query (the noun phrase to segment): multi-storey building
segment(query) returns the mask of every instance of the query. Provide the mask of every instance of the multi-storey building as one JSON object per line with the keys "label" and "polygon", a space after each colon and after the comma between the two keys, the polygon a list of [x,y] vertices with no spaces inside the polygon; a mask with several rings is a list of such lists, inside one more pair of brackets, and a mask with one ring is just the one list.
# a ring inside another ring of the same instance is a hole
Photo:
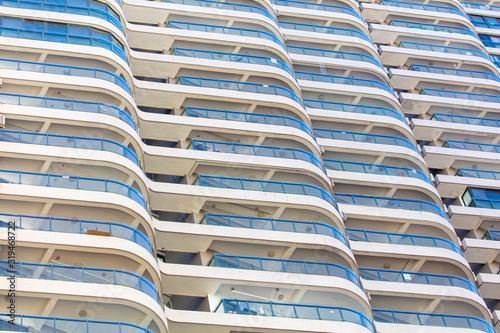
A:
{"label": "multi-storey building", "polygon": [[424,332],[495,333],[500,321],[500,1],[462,2],[455,0],[372,1],[338,0],[164,0],[1,0],[0,5],[0,251],[1,330],[35,332],[153,332],[157,333],[304,332]]}

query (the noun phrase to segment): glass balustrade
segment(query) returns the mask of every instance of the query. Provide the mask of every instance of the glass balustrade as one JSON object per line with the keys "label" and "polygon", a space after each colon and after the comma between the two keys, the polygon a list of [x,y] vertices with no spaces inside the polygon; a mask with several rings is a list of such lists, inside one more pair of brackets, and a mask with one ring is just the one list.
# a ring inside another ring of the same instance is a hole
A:
{"label": "glass balustrade", "polygon": [[404,138],[393,136],[356,132],[329,129],[319,128],[313,128],[315,136],[318,138],[324,138],[336,140],[342,140],[358,142],[381,144],[390,145],[394,145],[411,149],[418,152],[417,148],[413,143],[408,140]]}
{"label": "glass balustrade", "polygon": [[389,108],[377,106],[366,105],[345,103],[329,101],[308,99],[304,99],[304,106],[307,108],[313,108],[327,110],[347,112],[358,113],[362,114],[386,116],[394,118],[406,123],[403,115],[395,110]]}
{"label": "glass balustrade", "polygon": [[424,173],[419,170],[411,168],[391,166],[389,165],[384,165],[347,161],[328,159],[323,160],[326,169],[344,171],[353,172],[357,172],[369,174],[375,174],[392,176],[407,177],[416,178],[424,181],[431,185],[434,185],[429,178]]}
{"label": "glass balustrade", "polygon": [[281,60],[269,57],[260,56],[243,54],[222,52],[205,50],[197,49],[190,49],[186,48],[174,47],[172,51],[173,54],[179,56],[217,60],[244,63],[263,65],[275,67],[282,69],[289,73],[290,75],[295,76],[295,74],[289,66]]}
{"label": "glass balustrade", "polygon": [[258,83],[247,82],[217,79],[188,76],[180,76],[176,84],[199,87],[232,90],[257,93],[276,95],[287,97],[302,105],[302,99],[294,92],[290,89],[275,85]]}
{"label": "glass balustrade", "polygon": [[[414,312],[383,309],[374,309],[372,309],[375,322],[399,324],[405,324],[427,326],[447,327],[473,329],[480,330],[489,333],[496,333],[496,330],[488,322],[481,318],[471,316],[433,313]],[[400,329],[404,331],[404,327]]]}
{"label": "glass balustrade", "polygon": [[372,44],[374,44],[369,37],[365,34],[357,30],[327,26],[316,25],[310,24],[291,22],[279,21],[278,23],[281,28],[312,32],[329,34],[360,38]]}
{"label": "glass balustrade", "polygon": [[468,17],[472,24],[476,27],[494,29],[500,29],[500,22],[497,18],[480,16],[478,15],[469,15]]}
{"label": "glass balustrade", "polygon": [[462,200],[465,207],[473,207],[489,209],[500,209],[500,190],[474,188],[468,187],[462,196]]}
{"label": "glass balustrade", "polygon": [[252,179],[246,178],[228,177],[224,176],[206,175],[199,174],[197,178],[193,184],[195,185],[212,187],[233,189],[250,190],[268,192],[272,192],[288,194],[309,195],[323,199],[336,207],[335,201],[332,195],[325,190],[317,186],[309,184],[301,183]]}
{"label": "glass balustrade", "polygon": [[454,243],[446,239],[439,237],[416,235],[400,233],[396,233],[350,228],[345,228],[350,241],[360,241],[381,243],[405,245],[431,247],[435,247],[450,250],[462,256],[463,254],[459,247]]}
{"label": "glass balustrade", "polygon": [[490,60],[490,57],[485,53],[479,50],[475,49],[462,48],[423,43],[414,42],[408,41],[401,41],[398,46],[399,47],[425,51],[441,52],[444,53],[462,55],[472,56],[476,56],[484,58]]}
{"label": "glass balustrade", "polygon": [[225,226],[232,227],[252,229],[268,230],[290,232],[319,234],[329,236],[335,238],[348,246],[348,243],[343,233],[333,226],[324,223],[309,221],[305,221],[281,219],[267,218],[252,216],[247,216],[224,214],[206,213],[201,223],[209,225]]}
{"label": "glass balustrade", "polygon": [[119,86],[131,95],[131,91],[126,81],[122,78],[109,71],[100,69],[63,65],[48,63],[44,63],[27,61],[14,59],[0,58],[0,68],[45,73],[51,74],[66,75],[80,77],[85,77],[101,79],[111,82]]}
{"label": "glass balustrade", "polygon": [[339,277],[350,281],[362,288],[356,274],[351,270],[341,265],[333,263],[301,260],[269,258],[237,255],[231,255],[215,253],[208,266],[212,266],[224,268],[231,268],[266,271],[295,273],[302,274],[322,275]]}
{"label": "glass balustrade", "polygon": [[147,202],[139,191],[131,186],[121,182],[109,179],[88,177],[74,176],[59,174],[43,173],[23,171],[0,169],[0,183],[6,183],[30,185],[51,187],[82,190],[105,192],[113,193],[125,196],[137,202],[147,210]]}
{"label": "glass balustrade", "polygon": [[373,64],[383,69],[383,65],[376,59],[372,56],[360,53],[348,52],[314,48],[288,45],[287,44],[286,48],[289,53],[296,54],[301,54],[311,56],[325,57],[328,58],[341,59],[366,62]]}
{"label": "glass balustrade", "polygon": [[443,145],[443,147],[451,148],[456,149],[470,150],[474,151],[491,152],[496,153],[500,152],[500,145],[473,142],[453,140],[446,140]]}
{"label": "glass balustrade", "polygon": [[385,197],[365,195],[341,193],[335,193],[337,203],[346,204],[351,204],[365,206],[370,206],[384,208],[401,209],[405,210],[422,211],[433,213],[439,215],[445,219],[449,218],[442,208],[431,202],[421,200]]}
{"label": "glass balustrade", "polygon": [[483,102],[500,103],[500,96],[498,95],[487,94],[475,93],[458,91],[446,90],[442,89],[426,88],[425,87],[420,89],[420,94],[432,96],[435,96],[451,98],[464,99],[478,101]]}
{"label": "glass balustrade", "polygon": [[457,123],[475,125],[495,127],[500,127],[500,119],[475,117],[451,114],[438,113],[434,113],[430,120],[440,121]]}
{"label": "glass balustrade", "polygon": [[459,168],[456,173],[457,176],[485,179],[498,180],[500,179],[500,172],[496,171],[489,170],[485,170],[466,168]]}
{"label": "glass balustrade", "polygon": [[389,0],[382,0],[381,3],[382,5],[398,7],[405,8],[421,10],[431,11],[443,13],[457,14],[466,17],[466,14],[460,10],[453,7],[440,6],[410,2],[397,1]]}
{"label": "glass balustrade", "polygon": [[95,102],[81,100],[47,97],[42,97],[30,95],[4,93],[0,93],[0,103],[5,104],[28,106],[76,111],[107,114],[113,116],[125,122],[135,130],[137,130],[137,126],[131,115],[119,108],[113,105],[107,103]]}
{"label": "glass balustrade", "polygon": [[463,6],[467,8],[483,10],[496,11],[500,11],[500,6],[491,5],[487,4],[480,3],[468,2],[460,1],[460,2]]}
{"label": "glass balustrade", "polygon": [[47,332],[68,333],[72,332],[87,333],[107,332],[112,333],[156,333],[145,327],[135,324],[126,322],[75,318],[54,316],[47,316],[29,315],[16,313],[14,321],[15,325],[7,322],[11,320],[10,313],[0,313],[0,331],[29,332]]}
{"label": "glass balustrade", "polygon": [[450,275],[425,273],[407,271],[403,271],[383,269],[379,269],[360,267],[359,270],[361,278],[368,280],[414,284],[422,284],[440,286],[450,286],[462,288],[473,292],[480,296],[481,296],[477,288],[471,282],[464,278]]}
{"label": "glass balustrade", "polygon": [[145,293],[156,301],[161,304],[162,300],[160,295],[153,283],[144,277],[136,273],[124,270],[107,268],[82,266],[77,266],[57,264],[50,264],[22,261],[16,261],[13,270],[8,260],[0,259],[0,275],[5,276],[9,276],[11,270],[16,271],[16,277],[21,278],[28,278],[50,280],[92,283],[121,285],[133,288],[141,291]]}
{"label": "glass balustrade", "polygon": [[485,238],[490,240],[499,241],[500,241],[500,230],[488,229],[486,235],[485,233]]}
{"label": "glass balustrade", "polygon": [[436,66],[432,66],[417,64],[411,64],[408,70],[437,74],[452,75],[456,76],[473,78],[484,79],[489,79],[494,80],[500,82],[500,77],[490,72],[469,70],[462,69],[450,68]]}
{"label": "glass balustrade", "polygon": [[116,54],[128,63],[124,47],[113,34],[103,30],[88,26],[69,24],[59,22],[43,21],[10,17],[4,16],[0,16],[0,36],[34,40],[90,46],[103,48],[111,51]]}
{"label": "glass balustrade", "polygon": [[104,2],[84,0],[47,0],[43,1],[23,0],[0,0],[0,6],[2,6],[47,11],[80,15],[83,15],[95,17],[103,19],[113,24],[123,32],[123,29],[121,24],[120,17],[111,7]]}
{"label": "glass balustrade", "polygon": [[163,0],[167,3],[173,3],[178,4],[195,6],[202,7],[214,8],[226,10],[231,10],[235,11],[256,13],[267,17],[276,23],[276,18],[270,12],[263,8],[258,6],[238,3],[224,2],[220,1],[204,0]]}
{"label": "glass balustrade", "polygon": [[198,140],[193,139],[188,149],[215,152],[260,156],[302,160],[313,164],[322,170],[324,170],[323,165],[319,158],[318,158],[311,153],[301,149],[282,147],[264,146],[243,144],[241,143],[216,141]]}
{"label": "glass balustrade", "polygon": [[140,231],[127,225],[115,222],[73,218],[33,215],[5,213],[0,212],[0,227],[8,227],[8,222],[13,222],[17,229],[58,232],[77,234],[83,234],[108,236],[122,238],[129,240],[139,245],[148,250],[151,254],[155,253],[153,246],[146,235]]}
{"label": "glass balustrade", "polygon": [[214,312],[250,315],[310,319],[336,321],[348,322],[360,325],[374,332],[375,332],[374,326],[367,316],[358,311],[342,307],[287,303],[269,302],[232,299],[223,298]]}
{"label": "glass balustrade", "polygon": [[107,139],[88,137],[34,132],[5,129],[0,129],[0,141],[51,146],[85,149],[105,151],[115,153],[125,157],[140,166],[140,163],[136,154],[129,148],[115,141]]}
{"label": "glass balustrade", "polygon": [[429,31],[444,32],[459,34],[467,35],[479,38],[479,37],[475,32],[470,29],[443,25],[429,24],[417,22],[404,21],[400,20],[391,20],[389,24],[390,25],[409,28],[425,30]]}
{"label": "glass balustrade", "polygon": [[360,14],[354,10],[348,7],[342,6],[315,3],[299,1],[289,0],[272,0],[273,4],[280,6],[285,6],[299,8],[317,10],[346,14],[354,16],[364,22],[364,21]]}
{"label": "glass balustrade", "polygon": [[370,87],[381,89],[386,91],[393,95],[394,95],[394,90],[386,84],[380,81],[375,80],[358,78],[346,76],[341,76],[308,72],[296,71],[295,72],[297,79],[319,82],[325,82],[329,83],[351,85],[355,86]]}
{"label": "glass balustrade", "polygon": [[266,31],[251,29],[228,27],[216,25],[205,24],[186,22],[168,20],[167,28],[188,30],[215,33],[248,37],[253,37],[266,39],[271,41],[283,47],[285,46],[282,41],[277,37],[271,33]]}
{"label": "glass balustrade", "polygon": [[195,117],[236,121],[265,124],[294,127],[303,131],[312,136],[314,136],[310,128],[305,123],[298,119],[292,117],[286,116],[266,114],[241,112],[225,110],[194,107],[187,106],[184,111],[186,116]]}

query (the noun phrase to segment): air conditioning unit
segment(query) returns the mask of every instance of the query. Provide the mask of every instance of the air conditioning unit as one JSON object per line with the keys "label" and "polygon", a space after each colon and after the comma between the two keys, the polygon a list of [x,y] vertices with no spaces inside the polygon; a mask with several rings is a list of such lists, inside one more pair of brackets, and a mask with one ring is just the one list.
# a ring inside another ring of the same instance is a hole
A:
{"label": "air conditioning unit", "polygon": [[2,115],[0,115],[0,128],[4,128],[5,126],[5,117]]}

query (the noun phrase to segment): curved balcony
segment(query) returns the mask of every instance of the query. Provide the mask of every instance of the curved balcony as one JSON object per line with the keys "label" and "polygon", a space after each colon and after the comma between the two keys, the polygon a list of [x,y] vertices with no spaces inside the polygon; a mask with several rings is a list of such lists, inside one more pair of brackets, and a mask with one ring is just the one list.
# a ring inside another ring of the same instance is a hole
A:
{"label": "curved balcony", "polygon": [[269,57],[260,56],[244,54],[213,51],[197,49],[190,49],[186,48],[174,47],[171,53],[178,56],[183,56],[197,58],[217,60],[235,62],[271,66],[276,67],[284,70],[290,74],[291,76],[295,77],[295,74],[291,68],[285,63],[281,60]]}
{"label": "curved balcony", "polygon": [[103,19],[113,24],[123,32],[123,29],[121,24],[120,17],[110,6],[103,2],[96,1],[92,2],[83,0],[58,1],[54,0],[50,1],[38,2],[22,0],[0,0],[0,6],[47,11],[62,13],[91,16]]}
{"label": "curved balcony", "polygon": [[360,38],[372,44],[373,44],[372,40],[368,36],[361,32],[357,30],[345,28],[340,28],[328,26],[315,25],[311,24],[299,23],[291,22],[279,21],[279,26],[284,29],[288,29],[321,33],[354,37]]}
{"label": "curved balcony", "polygon": [[445,32],[459,34],[468,35],[479,39],[479,36],[473,31],[469,29],[465,28],[456,27],[443,25],[429,24],[424,23],[407,21],[397,20],[390,20],[389,25],[408,28],[425,30],[432,31],[441,32]]}
{"label": "curved balcony", "polygon": [[496,127],[500,127],[500,120],[492,118],[484,118],[468,116],[459,115],[451,114],[438,113],[434,113],[431,119],[432,120],[448,122],[465,124],[485,126]]}
{"label": "curved balcony", "polygon": [[125,196],[140,204],[144,209],[148,209],[147,201],[140,192],[131,186],[121,182],[107,179],[65,175],[66,174],[56,174],[0,169],[0,183],[6,183],[30,185],[52,187],[69,189],[95,191],[113,193]]}
{"label": "curved balcony", "polygon": [[54,264],[49,264],[21,261],[16,261],[14,270],[8,260],[0,259],[0,275],[5,276],[10,276],[9,271],[15,270],[17,278],[27,278],[76,282],[93,283],[119,285],[127,286],[141,291],[154,299],[160,304],[163,302],[160,294],[156,289],[153,283],[144,277],[136,273],[119,269],[114,269],[97,267],[77,266]]}
{"label": "curved balcony", "polygon": [[409,70],[429,73],[436,74],[451,75],[463,77],[482,79],[487,79],[494,80],[500,82],[500,77],[490,72],[470,70],[451,68],[442,67],[417,64],[411,64]]}
{"label": "curved balcony", "polygon": [[500,230],[488,229],[486,234],[484,238],[491,240],[498,241],[500,241]]}
{"label": "curved balcony", "polygon": [[151,254],[155,253],[153,245],[145,234],[138,230],[127,225],[115,222],[83,219],[48,216],[32,215],[20,214],[0,213],[0,227],[8,227],[8,221],[13,221],[17,229],[58,232],[78,234],[87,234],[91,235],[96,234],[122,238],[129,240],[139,245],[148,250]]}
{"label": "curved balcony", "polygon": [[177,4],[214,8],[226,10],[231,10],[235,11],[256,13],[265,16],[270,19],[274,22],[277,22],[276,18],[270,12],[263,8],[258,6],[238,3],[224,2],[220,1],[206,0],[164,0],[164,2]]}
{"label": "curved balcony", "polygon": [[78,25],[55,22],[39,21],[1,16],[0,19],[0,36],[51,42],[73,44],[104,48],[116,54],[121,58],[128,63],[127,57],[125,53],[124,46],[110,33],[106,31],[87,26]]}
{"label": "curved balcony", "polygon": [[500,103],[500,96],[496,95],[488,94],[475,93],[456,91],[440,89],[428,88],[421,88],[420,94],[432,96],[436,96],[450,98],[464,99],[477,101],[484,102],[496,103]]}
{"label": "curved balcony", "polygon": [[360,14],[354,10],[349,7],[323,4],[314,3],[298,1],[290,0],[272,0],[272,3],[276,5],[307,9],[324,11],[331,12],[346,14],[353,16],[364,22],[364,21]]}
{"label": "curved balcony", "polygon": [[338,51],[322,49],[306,47],[287,45],[286,48],[289,53],[296,54],[301,54],[311,56],[315,56],[336,59],[340,59],[365,62],[373,64],[383,69],[383,65],[376,59],[372,56],[360,53]]}
{"label": "curved balcony", "polygon": [[356,274],[351,270],[341,265],[333,263],[301,260],[283,259],[270,258],[247,256],[221,254],[215,253],[208,266],[243,269],[294,273],[333,276],[349,280],[362,289],[363,288]]}
{"label": "curved balcony", "polygon": [[290,89],[275,85],[256,83],[217,79],[188,76],[179,76],[177,84],[199,87],[221,89],[240,91],[258,93],[277,95],[287,97],[302,105],[302,99],[294,92]]}
{"label": "curved balcony", "polygon": [[324,223],[308,221],[291,220],[283,219],[265,218],[250,216],[246,216],[223,214],[209,213],[205,213],[205,218],[200,222],[208,225],[212,225],[254,229],[269,230],[302,233],[311,233],[329,236],[334,238],[349,246],[344,234],[336,228],[330,225]]}
{"label": "curved balcony", "polygon": [[351,309],[333,306],[327,306],[300,304],[256,301],[247,300],[229,299],[224,298],[217,307],[214,312],[218,312],[238,314],[267,316],[309,319],[339,321],[344,321],[354,323],[362,326],[375,333],[374,326],[369,318],[360,312]]}
{"label": "curved balcony", "polygon": [[340,193],[336,193],[336,202],[342,204],[348,204],[386,208],[429,212],[439,215],[448,221],[448,217],[441,207],[431,202],[420,200],[396,198],[384,197],[354,194]]}
{"label": "curved balcony", "polygon": [[346,232],[350,241],[360,241],[393,244],[417,246],[436,247],[450,250],[458,254],[463,257],[464,256],[460,248],[454,243],[444,238],[431,236],[413,235],[401,233],[396,233],[350,228],[346,228]]}
{"label": "curved balcony", "polygon": [[406,324],[424,326],[432,326],[458,328],[474,329],[490,333],[496,333],[496,331],[491,324],[481,318],[470,316],[432,313],[414,312],[381,309],[372,309],[374,320],[381,323]]}
{"label": "curved balcony", "polygon": [[102,332],[127,333],[156,333],[145,327],[136,324],[119,321],[115,321],[84,319],[78,318],[46,316],[30,315],[16,313],[13,325],[7,322],[11,319],[9,313],[0,313],[0,331],[43,332],[79,332],[83,333]]}
{"label": "curved balcony", "polygon": [[395,110],[385,107],[355,104],[344,103],[329,101],[320,100],[304,99],[304,106],[308,108],[312,108],[335,111],[349,112],[372,115],[378,115],[391,117],[399,120],[406,123],[403,115]]}
{"label": "curved balcony", "polygon": [[109,71],[100,69],[63,65],[48,63],[44,63],[12,59],[0,58],[0,68],[44,73],[53,74],[102,79],[108,81],[117,85],[131,95],[131,91],[126,81],[122,78]]}
{"label": "curved balcony", "polygon": [[185,109],[185,116],[215,119],[219,119],[254,123],[269,124],[283,126],[288,126],[300,129],[311,136],[313,136],[312,130],[303,122],[300,120],[292,117],[286,116],[256,113],[252,113],[205,108],[191,107],[187,106]]}
{"label": "curved balcony", "polygon": [[21,131],[6,129],[0,129],[0,141],[17,143],[42,145],[72,148],[98,150],[112,152],[123,156],[140,166],[140,162],[136,154],[129,148],[115,141],[106,139],[89,137],[64,135],[56,134],[31,132],[27,131]]}
{"label": "curved balcony", "polygon": [[107,103],[95,102],[81,100],[47,97],[42,97],[30,95],[4,93],[0,93],[0,103],[25,106],[59,109],[71,111],[76,111],[87,112],[111,115],[125,122],[135,130],[137,131],[137,125],[131,115],[119,108],[113,105]]}
{"label": "curved balcony", "polygon": [[475,151],[492,152],[496,153],[500,152],[500,145],[473,142],[453,140],[446,140],[443,145],[443,147],[451,148],[456,149],[470,150]]}
{"label": "curved balcony", "polygon": [[392,95],[394,95],[394,90],[386,84],[380,81],[375,80],[358,78],[354,77],[333,75],[316,73],[309,72],[295,71],[297,79],[319,82],[324,82],[336,84],[342,84],[355,86],[376,88],[384,90],[388,92]]}
{"label": "curved balcony", "polygon": [[345,140],[349,141],[370,143],[390,145],[394,145],[408,148],[418,152],[417,147],[413,143],[406,139],[401,137],[384,135],[364,133],[360,132],[354,132],[319,128],[313,128],[316,137],[320,138],[324,138],[336,140]]}
{"label": "curved balcony", "polygon": [[388,0],[381,0],[380,4],[388,6],[392,6],[396,7],[413,9],[431,11],[437,12],[444,13],[456,14],[465,17],[467,17],[465,13],[458,9],[453,7],[441,6],[425,4],[416,3],[412,2],[407,2]]}
{"label": "curved balcony", "polygon": [[269,32],[258,30],[253,29],[237,28],[205,24],[186,22],[168,20],[167,28],[179,29],[204,32],[225,34],[232,35],[250,37],[254,37],[266,39],[274,42],[284,48],[283,42],[277,37]]}
{"label": "curved balcony", "polygon": [[466,279],[461,277],[449,275],[425,273],[408,271],[403,271],[383,269],[377,269],[360,267],[359,270],[361,278],[369,280],[415,284],[419,284],[436,285],[450,287],[459,287],[473,292],[480,296],[480,293],[473,283]]}
{"label": "curved balcony", "polygon": [[273,157],[279,158],[294,159],[302,160],[313,164],[322,170],[324,170],[322,162],[315,156],[311,153],[301,149],[281,147],[265,146],[253,145],[229,142],[217,141],[196,140],[192,139],[189,148],[196,150],[218,152],[236,154]]}
{"label": "curved balcony", "polygon": [[472,56],[476,56],[490,60],[490,57],[485,53],[481,51],[476,49],[472,49],[456,47],[445,46],[433,44],[422,43],[407,41],[401,41],[398,46],[399,47],[425,51],[441,52],[444,53],[461,55]]}
{"label": "curved balcony", "polygon": [[324,159],[323,161],[326,169],[337,170],[342,171],[353,172],[357,172],[369,174],[375,174],[393,176],[405,177],[409,177],[419,179],[424,181],[433,186],[433,184],[429,178],[424,173],[419,170],[411,168],[376,164],[346,161],[329,159]]}
{"label": "curved balcony", "polygon": [[328,202],[337,208],[335,200],[333,196],[325,190],[317,186],[309,184],[290,182],[251,179],[247,178],[229,177],[223,176],[205,175],[199,174],[193,185],[233,189],[250,190],[266,192],[272,192],[288,194],[309,195],[320,198]]}

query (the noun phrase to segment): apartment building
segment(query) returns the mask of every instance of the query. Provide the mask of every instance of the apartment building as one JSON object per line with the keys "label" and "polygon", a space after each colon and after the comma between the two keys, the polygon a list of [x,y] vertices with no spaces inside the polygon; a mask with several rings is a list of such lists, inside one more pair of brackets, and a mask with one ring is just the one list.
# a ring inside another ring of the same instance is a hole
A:
{"label": "apartment building", "polygon": [[226,333],[315,332],[448,333],[498,332],[500,322],[500,1],[460,2],[456,0],[369,1],[343,0],[164,0],[0,0],[0,293],[0,332]]}

